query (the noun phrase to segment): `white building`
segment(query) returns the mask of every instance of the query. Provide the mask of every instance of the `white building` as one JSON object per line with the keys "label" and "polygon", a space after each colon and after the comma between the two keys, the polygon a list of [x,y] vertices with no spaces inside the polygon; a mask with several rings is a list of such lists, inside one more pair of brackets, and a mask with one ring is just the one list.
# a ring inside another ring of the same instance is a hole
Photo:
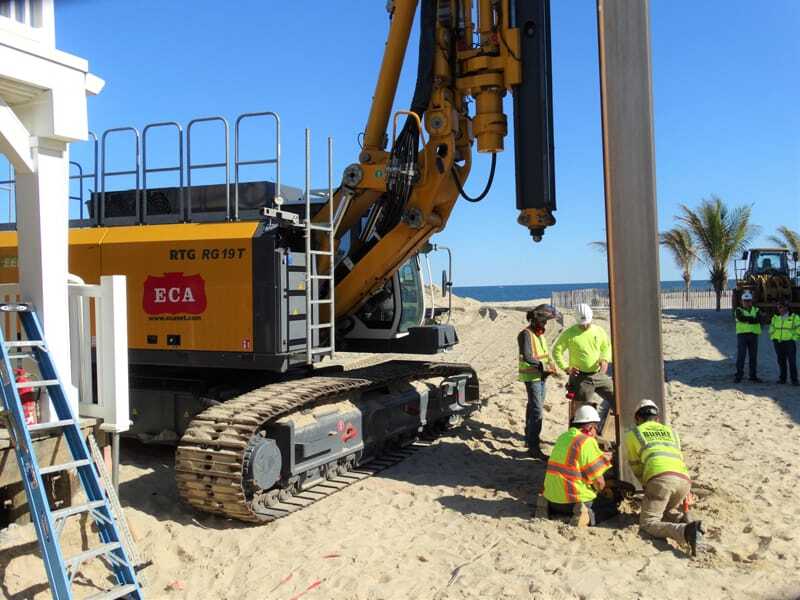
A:
{"label": "white building", "polygon": [[[0,0],[0,151],[13,166],[16,177],[16,208],[19,243],[18,262],[20,292],[23,298],[33,302],[43,323],[50,352],[65,383],[69,381],[70,367],[68,296],[68,249],[69,143],[88,139],[87,95],[96,95],[103,87],[105,82],[89,73],[87,60],[56,50],[54,0]],[[73,391],[73,402],[77,403],[77,394]]]}

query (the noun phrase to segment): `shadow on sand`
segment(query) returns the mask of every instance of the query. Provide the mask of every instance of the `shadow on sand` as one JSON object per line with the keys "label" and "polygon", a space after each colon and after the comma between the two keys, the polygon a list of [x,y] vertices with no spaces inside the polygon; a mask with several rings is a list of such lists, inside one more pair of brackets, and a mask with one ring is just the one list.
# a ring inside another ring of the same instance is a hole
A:
{"label": "shadow on sand", "polygon": [[[422,450],[413,458],[402,462],[376,475],[423,486],[473,487],[482,488],[486,492],[469,495],[456,493],[437,499],[443,506],[464,514],[484,515],[499,518],[510,517],[529,518],[533,515],[536,496],[542,485],[546,464],[529,458],[521,448],[522,433],[468,418],[464,424],[434,446]],[[800,424],[800,388],[776,384],[777,368],[774,351],[766,333],[760,339],[759,374],[766,383],[734,383],[736,341],[731,312],[668,310],[664,312],[664,318],[693,321],[702,326],[707,340],[725,359],[694,358],[665,361],[666,380],[717,390],[735,390],[771,398],[796,422]],[[179,498],[174,479],[174,448],[145,445],[125,439],[122,455],[123,463],[143,471],[139,476],[121,484],[120,494],[123,504],[157,517],[213,529],[227,529],[251,525],[198,512],[183,504]],[[608,522],[608,526],[624,526],[625,514]],[[473,447],[473,440],[482,440],[485,447]]]}
{"label": "shadow on sand", "polygon": [[[50,586],[48,582],[34,584],[15,593],[11,593],[6,581],[6,572],[10,564],[17,558],[33,555],[40,559],[42,555],[38,540],[4,548],[0,558],[0,598],[11,600],[27,600],[49,590]],[[104,587],[85,577],[79,569],[73,580],[73,590],[79,597],[88,597],[84,592],[95,594],[114,584],[113,576],[109,573],[104,582]],[[86,536],[86,521],[84,518],[81,530],[82,544],[81,548],[85,551],[90,548],[89,541]]]}
{"label": "shadow on sand", "polygon": [[[546,463],[529,457],[526,452],[518,447],[511,447],[505,440],[522,440],[522,436],[505,428],[482,423],[473,419],[467,419],[463,426],[451,432],[450,437],[440,440],[438,444],[422,451],[421,460],[409,460],[377,475],[421,486],[459,488],[480,488],[484,491],[474,491],[470,494],[456,493],[439,497],[437,501],[445,507],[465,515],[480,515],[495,518],[533,518],[537,496],[543,485]],[[636,522],[636,516],[622,514],[598,525],[602,527],[625,527]],[[469,441],[480,440],[492,450],[470,447]]]}
{"label": "shadow on sand", "polygon": [[742,392],[771,398],[796,423],[800,423],[800,387],[777,384],[778,372],[776,356],[765,325],[759,342],[758,361],[758,374],[764,383],[753,383],[746,379],[738,384],[734,382],[736,353],[736,337],[732,315],[727,309],[719,312],[711,310],[663,310],[665,319],[677,319],[696,322],[703,327],[707,341],[719,351],[726,358],[718,360],[699,358],[672,360],[665,360],[665,373],[667,381],[679,381],[687,385],[711,388],[717,390],[738,390]]}
{"label": "shadow on sand", "polygon": [[38,541],[34,541],[5,549],[0,560],[0,593],[3,593],[2,598],[6,598],[10,600],[25,600],[33,597],[40,593],[47,591],[49,587],[48,583],[37,584],[29,587],[14,594],[11,593],[6,583],[6,571],[10,563],[16,558],[32,554],[41,557]]}
{"label": "shadow on sand", "polygon": [[193,524],[203,528],[216,529],[229,529],[252,526],[245,523],[197,511],[182,502],[178,494],[175,479],[174,447],[163,445],[147,445],[131,439],[123,439],[121,446],[121,463],[128,467],[133,467],[144,472],[136,477],[120,483],[119,495],[123,508],[130,507],[155,517],[160,521],[171,520],[183,525]]}
{"label": "shadow on sand", "polygon": [[[465,423],[433,446],[420,449],[414,456],[375,475],[379,478],[389,478],[423,486],[477,487],[487,489],[487,498],[476,498],[459,495],[445,496],[438,499],[444,506],[465,514],[470,513],[498,517],[532,517],[536,496],[542,485],[546,464],[529,458],[525,452],[504,441],[521,440],[521,435],[504,428],[487,425],[468,418]],[[225,529],[253,526],[248,524],[199,512],[181,502],[176,488],[174,468],[174,447],[147,445],[127,439],[122,442],[121,455],[122,465],[142,471],[138,476],[120,483],[120,498],[124,507],[130,507],[153,516],[160,520],[171,520],[184,525],[192,524],[212,529]],[[486,440],[496,452],[472,448],[463,442],[477,438]]]}

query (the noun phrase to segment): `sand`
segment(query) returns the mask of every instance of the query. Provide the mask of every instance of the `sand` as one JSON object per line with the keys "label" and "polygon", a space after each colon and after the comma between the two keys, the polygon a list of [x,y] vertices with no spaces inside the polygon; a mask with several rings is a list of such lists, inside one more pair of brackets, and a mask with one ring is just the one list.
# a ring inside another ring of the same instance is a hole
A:
{"label": "sand", "polygon": [[[525,456],[522,436],[525,399],[523,385],[516,382],[516,334],[523,325],[522,307],[496,307],[457,298],[453,317],[462,342],[442,359],[471,362],[480,374],[485,407],[458,431],[421,450],[402,463],[271,525],[251,526],[190,511],[179,503],[171,473],[171,450],[124,443],[120,494],[141,551],[156,561],[145,570],[147,598],[188,599],[328,599],[527,598],[555,599],[624,598],[757,598],[800,598],[800,551],[798,483],[800,479],[800,387],[732,383],[735,338],[729,312],[666,312],[663,320],[668,399],[672,422],[681,435],[698,499],[694,513],[708,524],[708,551],[694,560],[675,544],[647,539],[639,534],[634,506],[624,506],[625,513],[597,528],[578,530],[561,523],[532,519],[534,500],[544,474],[544,465]],[[12,598],[49,598],[43,567],[37,553],[31,525],[0,532],[0,596]],[[563,390],[554,379],[549,380],[543,438],[551,442],[563,431],[567,410]],[[761,375],[767,382],[776,380],[774,354],[765,337],[761,342]],[[99,571],[87,567],[78,579],[79,597],[98,591]],[[77,525],[66,534],[76,549],[82,540]],[[371,357],[355,355],[339,359],[364,363]],[[607,328],[607,316],[598,310],[597,322]]]}

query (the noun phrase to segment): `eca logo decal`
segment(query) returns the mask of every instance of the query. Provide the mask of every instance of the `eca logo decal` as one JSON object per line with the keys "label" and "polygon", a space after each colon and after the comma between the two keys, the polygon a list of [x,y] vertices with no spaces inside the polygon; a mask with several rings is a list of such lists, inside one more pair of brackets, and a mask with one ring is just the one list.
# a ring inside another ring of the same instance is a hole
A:
{"label": "eca logo decal", "polygon": [[207,300],[205,290],[205,282],[201,275],[185,275],[180,272],[165,273],[161,276],[148,276],[144,282],[143,297],[143,309],[149,315],[172,314],[201,314],[207,309]]}

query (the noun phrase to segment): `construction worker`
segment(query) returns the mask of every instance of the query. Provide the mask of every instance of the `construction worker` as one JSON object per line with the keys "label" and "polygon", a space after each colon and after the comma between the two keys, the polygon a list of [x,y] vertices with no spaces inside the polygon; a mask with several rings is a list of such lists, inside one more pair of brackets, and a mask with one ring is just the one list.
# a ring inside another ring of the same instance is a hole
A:
{"label": "construction worker", "polygon": [[602,452],[596,439],[600,418],[596,409],[588,404],[578,408],[572,419],[570,428],[557,439],[548,462],[544,482],[544,489],[537,502],[537,517],[546,517],[551,514],[571,515],[571,524],[578,526],[594,525],[598,521],[616,514],[616,506],[602,496],[598,500],[598,493],[604,489],[606,484],[603,475],[611,466],[611,454]]}
{"label": "construction worker", "polygon": [[678,511],[689,498],[691,483],[687,469],[683,461],[678,435],[668,426],[658,422],[659,411],[657,406],[652,400],[644,399],[639,404],[635,413],[636,427],[626,433],[625,440],[628,461],[633,472],[644,488],[640,519],[640,529],[657,538],[669,538],[690,546],[692,555],[696,555],[698,545],[704,531],[701,521],[685,522],[688,513]]}
{"label": "construction worker", "polygon": [[800,339],[800,316],[789,313],[787,301],[778,301],[777,306],[777,313],[772,317],[769,327],[769,334],[774,346],[779,367],[780,374],[778,384],[785,384],[787,380],[787,370],[790,374],[792,385],[799,385],[796,358],[796,340]]}
{"label": "construction worker", "polygon": [[757,364],[758,340],[762,330],[761,325],[759,308],[753,305],[753,294],[749,291],[744,291],[741,296],[742,306],[738,307],[735,311],[737,342],[737,353],[735,383],[741,382],[743,374],[745,355],[749,357],[749,379],[754,382],[761,383],[757,375]]}
{"label": "construction worker", "polygon": [[517,339],[519,352],[518,380],[524,383],[527,395],[527,402],[525,422],[525,439],[529,454],[533,457],[545,461],[547,457],[540,448],[540,437],[543,421],[543,411],[546,392],[545,380],[548,375],[556,373],[556,368],[549,355],[545,333],[547,319],[560,317],[560,313],[551,305],[541,305],[525,313],[529,325],[520,332]]}
{"label": "construction worker", "polygon": [[[593,314],[592,309],[586,304],[579,304],[576,310],[577,324],[567,329],[559,336],[552,350],[553,358],[557,366],[569,374],[567,387],[575,392],[575,399],[578,406],[585,404],[594,404],[593,397],[595,392],[605,401],[599,411],[603,422],[614,401],[614,393],[613,382],[606,372],[612,357],[611,344],[607,333],[603,328],[592,324]],[[569,355],[569,362],[564,361],[565,350]]]}

